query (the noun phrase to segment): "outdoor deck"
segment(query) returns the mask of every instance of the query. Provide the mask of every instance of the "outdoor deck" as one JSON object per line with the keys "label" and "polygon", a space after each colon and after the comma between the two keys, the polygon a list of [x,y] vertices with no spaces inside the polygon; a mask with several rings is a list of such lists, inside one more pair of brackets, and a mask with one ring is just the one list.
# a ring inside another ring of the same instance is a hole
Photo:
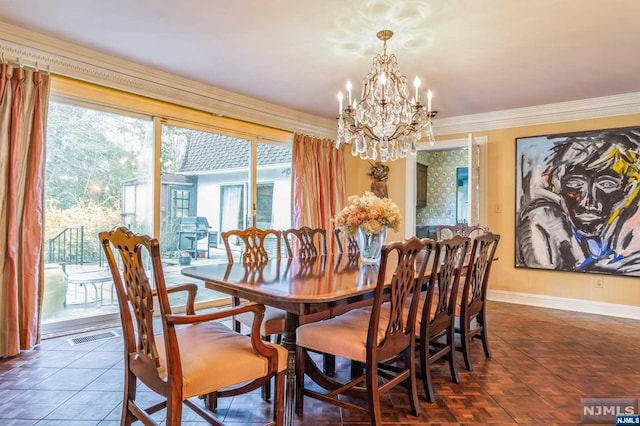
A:
{"label": "outdoor deck", "polygon": [[[66,287],[66,292],[57,296],[47,291],[47,286],[53,286],[55,281],[45,278],[45,297],[43,303],[43,329],[56,329],[56,323],[62,323],[74,320],[89,319],[117,313],[118,309],[117,298],[109,270],[106,265],[101,266],[97,264],[85,264],[83,265],[66,265],[64,275],[57,271],[59,286]],[[193,258],[190,265],[180,265],[177,259],[163,259],[163,267],[167,285],[173,285],[188,282],[193,282],[199,286],[198,296],[195,302],[211,302],[215,305],[222,305],[228,303],[229,295],[206,289],[203,282],[199,282],[184,276],[180,272],[183,267],[188,266],[227,262],[227,258],[224,249],[211,249],[209,258]],[[186,298],[186,294],[175,294],[170,296],[172,306],[184,305]],[[51,299],[58,296],[58,300]]]}

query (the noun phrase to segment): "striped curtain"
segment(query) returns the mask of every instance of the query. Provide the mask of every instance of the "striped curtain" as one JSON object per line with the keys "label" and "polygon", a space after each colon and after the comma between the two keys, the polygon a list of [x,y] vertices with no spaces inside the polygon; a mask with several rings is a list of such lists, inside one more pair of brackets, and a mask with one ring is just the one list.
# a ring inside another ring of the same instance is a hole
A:
{"label": "striped curtain", "polygon": [[39,341],[39,308],[42,298],[43,269],[42,252],[43,218],[44,149],[46,120],[49,94],[49,75],[3,63],[0,70],[0,160],[2,173],[0,177],[0,256],[2,263],[0,267],[0,357],[18,355],[20,351],[33,348]]}
{"label": "striped curtain", "polygon": [[296,229],[304,225],[314,228],[323,228],[327,230],[328,244],[329,251],[333,246],[333,225],[330,219],[346,205],[345,181],[344,148],[336,149],[333,141],[300,134],[294,134],[292,167],[293,181],[292,188],[293,210],[292,224]]}

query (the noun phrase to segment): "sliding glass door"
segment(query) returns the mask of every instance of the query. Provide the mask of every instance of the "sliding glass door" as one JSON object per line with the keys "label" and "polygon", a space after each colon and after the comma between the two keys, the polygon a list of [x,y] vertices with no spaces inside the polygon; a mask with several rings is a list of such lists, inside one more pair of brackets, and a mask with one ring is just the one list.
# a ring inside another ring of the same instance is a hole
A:
{"label": "sliding glass door", "polygon": [[44,244],[45,272],[42,318],[43,333],[60,331],[70,328],[86,327],[104,322],[117,321],[117,303],[97,233],[125,224],[136,232],[151,233],[153,225],[151,179],[153,168],[153,151],[152,122],[150,117],[127,115],[67,103],[52,101],[49,106],[48,117],[45,172]]}
{"label": "sliding glass door", "polygon": [[[54,75],[47,130],[44,222],[45,272],[42,329],[44,335],[118,324],[116,296],[98,239],[98,232],[121,226],[159,238],[163,269],[168,285],[192,281],[181,274],[181,269],[188,265],[228,261],[221,238],[221,232],[254,225],[282,229],[290,226],[291,133],[158,101]],[[205,288],[204,283],[196,283],[201,287],[196,301],[199,308],[228,303],[228,297]],[[171,302],[174,309],[181,309],[185,301],[172,295]],[[243,249],[238,245],[234,249],[238,254]]]}
{"label": "sliding glass door", "polygon": [[[266,229],[276,226],[281,230],[290,226],[290,191],[291,147],[285,144],[280,145],[192,128],[174,122],[162,124],[162,144],[160,204],[160,241],[170,271],[190,265],[214,262],[227,262],[227,256],[221,236],[222,232],[256,226]],[[234,258],[238,261],[244,248],[240,240],[232,239],[230,245]],[[199,301],[214,301],[224,296],[205,290]]]}

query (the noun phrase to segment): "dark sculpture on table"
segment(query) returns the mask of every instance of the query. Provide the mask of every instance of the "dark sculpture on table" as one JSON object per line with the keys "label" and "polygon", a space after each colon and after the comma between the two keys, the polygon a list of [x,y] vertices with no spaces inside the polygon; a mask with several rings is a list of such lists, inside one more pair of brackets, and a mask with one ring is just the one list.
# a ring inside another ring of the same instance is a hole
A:
{"label": "dark sculpture on table", "polygon": [[388,195],[386,181],[388,177],[389,167],[379,162],[371,163],[371,168],[368,174],[372,178],[373,182],[371,184],[371,190],[377,197],[382,198],[388,198]]}

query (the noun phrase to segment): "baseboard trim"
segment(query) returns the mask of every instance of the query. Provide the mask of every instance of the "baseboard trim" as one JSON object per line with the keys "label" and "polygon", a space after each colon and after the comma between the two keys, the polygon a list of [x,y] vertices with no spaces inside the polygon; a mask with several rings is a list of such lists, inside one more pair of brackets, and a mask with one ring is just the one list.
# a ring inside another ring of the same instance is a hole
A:
{"label": "baseboard trim", "polygon": [[487,300],[534,306],[603,315],[640,320],[640,307],[636,306],[617,304],[586,300],[558,297],[554,296],[496,290],[487,290]]}

